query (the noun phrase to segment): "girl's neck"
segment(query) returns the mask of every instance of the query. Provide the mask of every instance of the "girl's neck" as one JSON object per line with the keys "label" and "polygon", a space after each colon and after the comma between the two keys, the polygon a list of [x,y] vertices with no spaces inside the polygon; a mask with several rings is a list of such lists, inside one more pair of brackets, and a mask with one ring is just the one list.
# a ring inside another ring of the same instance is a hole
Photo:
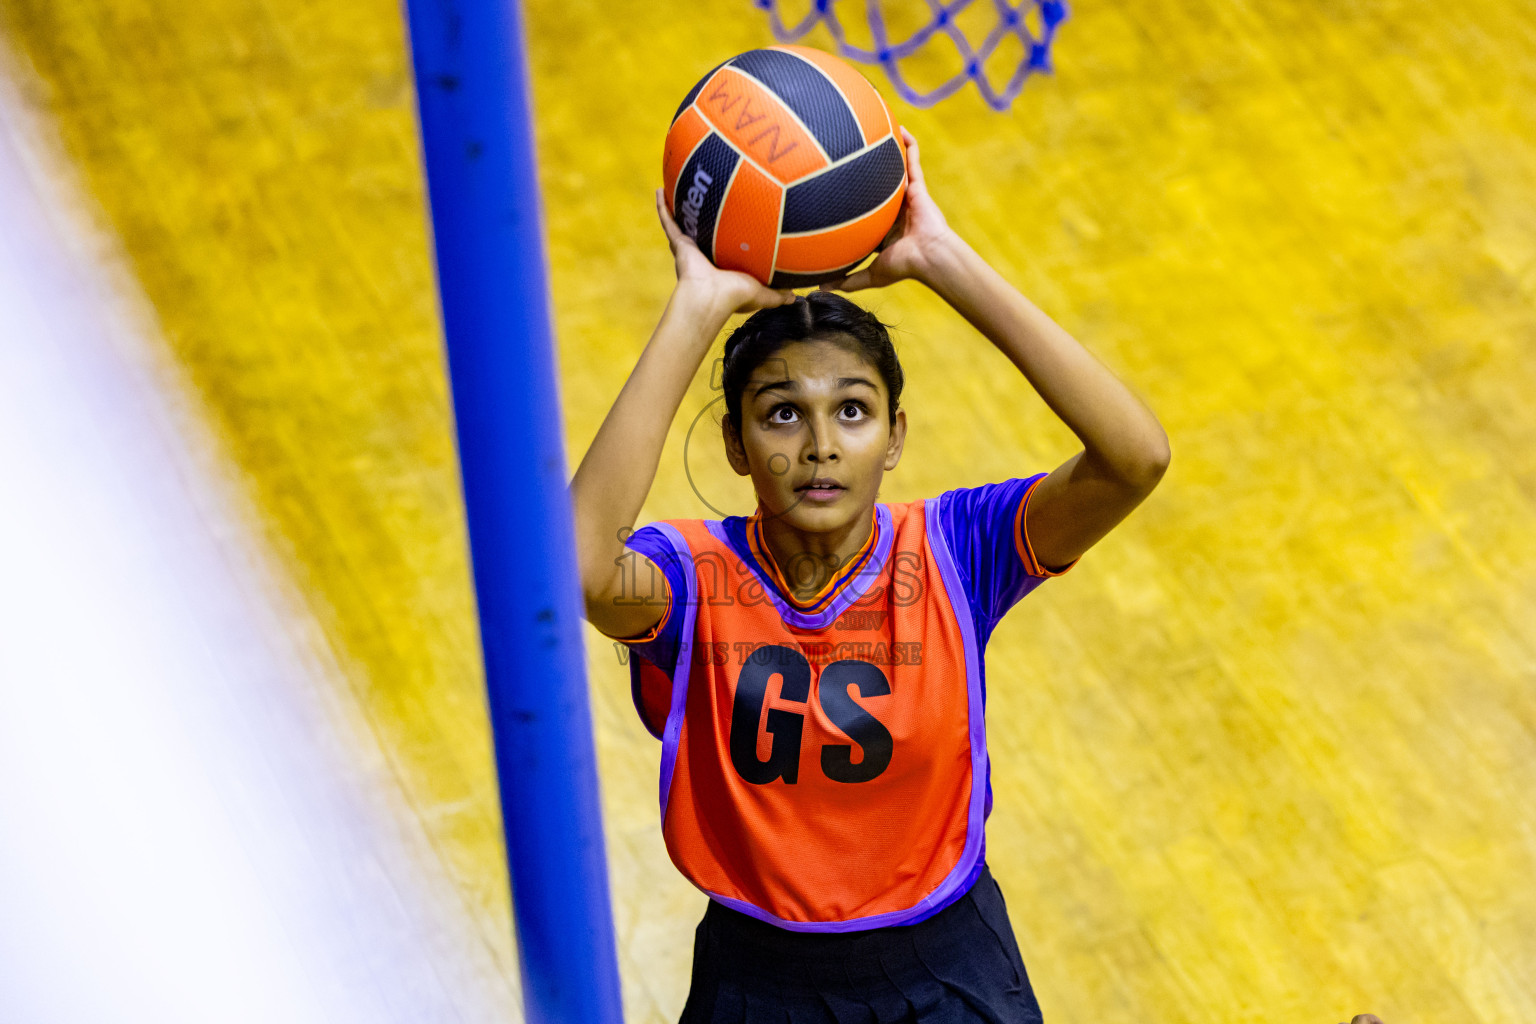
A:
{"label": "girl's neck", "polygon": [[828,531],[811,533],[796,529],[779,517],[764,517],[760,503],[752,517],[760,521],[762,540],[783,583],[792,597],[801,602],[814,598],[867,544],[873,532],[875,517],[873,506],[853,518],[844,526]]}

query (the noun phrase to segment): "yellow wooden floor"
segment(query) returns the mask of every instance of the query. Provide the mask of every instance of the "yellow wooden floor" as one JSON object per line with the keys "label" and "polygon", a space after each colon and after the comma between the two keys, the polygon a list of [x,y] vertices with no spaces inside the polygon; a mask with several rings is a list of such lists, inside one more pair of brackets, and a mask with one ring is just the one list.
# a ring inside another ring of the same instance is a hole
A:
{"label": "yellow wooden floor", "polygon": [[[995,635],[989,661],[996,798],[989,848],[1048,1022],[1335,1021],[1369,1008],[1392,1024],[1536,1021],[1536,94],[1536,8],[1521,3],[1079,3],[1059,36],[1056,77],[1032,81],[1009,115],[991,114],[969,90],[930,112],[893,104],[921,142],[932,193],[964,236],[1146,397],[1169,431],[1176,458],[1158,493],[1075,570],[1020,604]],[[397,774],[500,962],[513,970],[505,887],[399,4],[378,0],[0,0],[0,26],[37,75],[32,85],[131,260],[280,549],[352,668],[352,697],[392,754]],[[747,0],[529,0],[540,151],[572,470],[634,362],[667,296],[671,266],[651,207],[666,122],[688,85],[727,54],[771,41]],[[1077,448],[1003,357],[914,285],[865,295],[897,334],[908,378],[909,448],[883,497],[902,501],[1054,467]],[[632,1022],[675,1020],[685,991],[692,927],[704,904],[665,860],[654,805],[657,747],[635,720],[616,652],[588,631],[626,1005]],[[710,398],[706,367],[683,408],[642,520],[711,514],[688,488],[683,433]],[[712,503],[745,513],[753,506],[708,429],[688,464]]]}

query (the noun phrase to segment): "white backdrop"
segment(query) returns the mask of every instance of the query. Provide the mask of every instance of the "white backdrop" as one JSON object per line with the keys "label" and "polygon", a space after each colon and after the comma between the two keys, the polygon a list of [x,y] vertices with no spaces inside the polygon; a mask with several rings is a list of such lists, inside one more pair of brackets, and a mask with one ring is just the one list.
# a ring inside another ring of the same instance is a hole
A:
{"label": "white backdrop", "polygon": [[515,981],[495,974],[389,778],[388,767],[349,707],[322,639],[274,578],[192,409],[145,334],[154,324],[109,255],[110,243],[88,229],[14,87],[0,86],[0,491],[0,1019],[10,1024],[508,1020],[516,1010]]}

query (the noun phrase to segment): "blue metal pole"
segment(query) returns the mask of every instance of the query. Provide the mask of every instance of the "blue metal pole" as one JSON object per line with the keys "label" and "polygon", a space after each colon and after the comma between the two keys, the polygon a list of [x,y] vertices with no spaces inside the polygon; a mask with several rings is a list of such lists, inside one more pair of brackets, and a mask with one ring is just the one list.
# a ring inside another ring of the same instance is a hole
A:
{"label": "blue metal pole", "polygon": [[408,0],[408,15],[460,460],[528,1024],[618,1024],[622,1017],[580,619],[573,526],[567,482],[533,143],[531,100],[518,0]]}

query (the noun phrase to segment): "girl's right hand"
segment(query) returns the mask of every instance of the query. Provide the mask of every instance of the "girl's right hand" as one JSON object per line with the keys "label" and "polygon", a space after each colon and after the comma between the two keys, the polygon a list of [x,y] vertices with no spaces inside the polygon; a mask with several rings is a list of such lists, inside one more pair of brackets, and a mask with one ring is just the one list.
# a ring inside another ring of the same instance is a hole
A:
{"label": "girl's right hand", "polygon": [[657,211],[674,258],[679,290],[692,291],[729,312],[745,313],[764,308],[778,307],[796,301],[793,290],[770,289],[746,273],[719,269],[707,259],[694,241],[683,232],[665,205],[663,189],[657,188],[656,193]]}

